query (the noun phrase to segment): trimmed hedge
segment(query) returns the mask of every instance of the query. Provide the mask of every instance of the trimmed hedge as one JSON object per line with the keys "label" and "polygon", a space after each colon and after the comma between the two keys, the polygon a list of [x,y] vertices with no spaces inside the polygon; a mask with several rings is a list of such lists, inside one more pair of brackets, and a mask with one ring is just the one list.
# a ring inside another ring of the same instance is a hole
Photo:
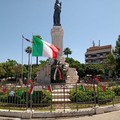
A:
{"label": "trimmed hedge", "polygon": [[97,104],[99,101],[100,104],[104,104],[108,102],[111,102],[115,96],[115,95],[114,91],[108,90],[104,91],[99,91],[97,98]]}
{"label": "trimmed hedge", "polygon": [[98,87],[98,91],[97,92],[92,90],[89,90],[83,91],[78,88],[77,89],[75,88],[71,90],[70,93],[70,97],[69,97],[72,102],[79,102],[77,103],[82,102],[86,102],[87,103],[94,102],[102,104],[104,103],[111,102],[115,96],[115,95],[114,91],[109,90],[103,91],[101,91]]}
{"label": "trimmed hedge", "polygon": [[36,105],[34,106],[38,105],[45,106],[51,105],[50,104],[52,100],[52,97],[50,93],[51,92],[49,92],[45,90],[43,91],[33,91],[33,94],[31,95],[26,92],[28,91],[23,91],[21,95],[19,95],[18,96],[17,91],[14,96],[9,96],[9,95],[7,92],[6,94],[0,93],[1,94],[0,97],[0,102],[3,103],[13,104],[22,105],[20,106],[26,105],[30,106],[30,104],[31,102],[33,106]]}
{"label": "trimmed hedge", "polygon": [[92,101],[94,96],[94,92],[92,91],[87,91],[85,92],[78,89],[76,90],[77,89],[72,89],[70,92],[70,100],[73,102],[85,102]]}
{"label": "trimmed hedge", "polygon": [[113,90],[114,91],[116,96],[120,96],[120,86],[116,86]]}

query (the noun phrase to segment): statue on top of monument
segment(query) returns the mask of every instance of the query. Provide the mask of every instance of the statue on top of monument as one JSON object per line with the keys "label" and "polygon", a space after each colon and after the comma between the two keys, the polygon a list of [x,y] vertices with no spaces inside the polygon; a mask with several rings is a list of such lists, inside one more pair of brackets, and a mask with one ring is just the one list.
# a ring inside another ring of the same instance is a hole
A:
{"label": "statue on top of monument", "polygon": [[60,0],[56,0],[56,2],[54,8],[54,17],[53,15],[54,22],[54,26],[61,26],[60,21],[60,16],[62,3],[60,2],[58,1]]}

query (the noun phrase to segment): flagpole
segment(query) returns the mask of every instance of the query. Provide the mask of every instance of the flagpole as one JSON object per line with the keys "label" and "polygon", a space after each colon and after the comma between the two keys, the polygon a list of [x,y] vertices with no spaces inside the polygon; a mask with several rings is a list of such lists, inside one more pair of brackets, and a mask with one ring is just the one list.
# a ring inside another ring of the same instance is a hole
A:
{"label": "flagpole", "polygon": [[31,54],[31,58],[30,69],[30,78],[31,80],[32,70],[32,56]]}
{"label": "flagpole", "polygon": [[[32,70],[32,54],[31,52],[31,57],[30,70],[30,78],[31,80]],[[32,39],[33,37],[33,32],[32,34]],[[33,43],[33,41],[30,42]]]}
{"label": "flagpole", "polygon": [[30,53],[28,53],[28,80],[30,80]]}
{"label": "flagpole", "polygon": [[22,69],[21,73],[22,71],[21,75],[22,83],[23,81],[23,45],[24,47],[23,38],[23,34],[22,37]]}

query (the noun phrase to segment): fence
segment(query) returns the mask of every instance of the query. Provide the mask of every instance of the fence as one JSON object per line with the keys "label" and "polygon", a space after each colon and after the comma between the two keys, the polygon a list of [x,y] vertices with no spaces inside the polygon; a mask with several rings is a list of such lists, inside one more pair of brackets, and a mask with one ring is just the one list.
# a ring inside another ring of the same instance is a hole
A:
{"label": "fence", "polygon": [[50,111],[50,112],[58,110],[62,110],[64,111],[68,109],[77,111],[82,108],[91,108],[97,105],[106,105],[110,104],[112,105],[116,104],[120,102],[120,82],[103,82],[105,83],[95,84],[82,83],[70,84],[52,84],[49,86],[42,86],[38,84],[33,85],[35,86],[30,85],[32,86],[18,86],[14,84],[5,84],[1,83],[0,86],[0,106],[1,110],[2,108],[11,110],[12,109],[24,110],[29,109],[33,110],[46,111]]}

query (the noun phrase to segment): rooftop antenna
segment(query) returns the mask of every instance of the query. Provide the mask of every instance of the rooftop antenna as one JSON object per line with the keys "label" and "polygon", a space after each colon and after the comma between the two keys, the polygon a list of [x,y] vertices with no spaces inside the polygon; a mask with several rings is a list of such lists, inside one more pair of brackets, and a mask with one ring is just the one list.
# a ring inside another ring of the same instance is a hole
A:
{"label": "rooftop antenna", "polygon": [[93,41],[92,45],[93,43],[93,47],[95,47],[95,42]]}
{"label": "rooftop antenna", "polygon": [[100,39],[99,41],[99,47],[100,45]]}

